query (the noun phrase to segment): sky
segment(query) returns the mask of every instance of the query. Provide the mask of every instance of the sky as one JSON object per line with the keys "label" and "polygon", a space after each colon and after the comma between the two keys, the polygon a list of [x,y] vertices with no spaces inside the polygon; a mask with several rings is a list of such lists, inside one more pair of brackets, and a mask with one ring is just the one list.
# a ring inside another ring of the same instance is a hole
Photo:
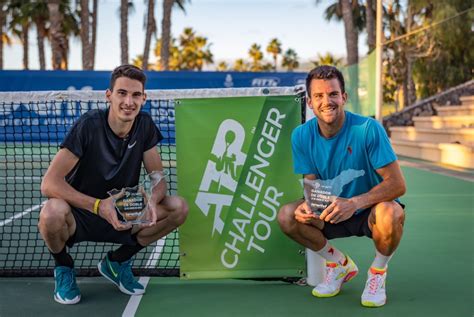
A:
{"label": "sky", "polygon": [[[327,22],[324,18],[324,9],[334,1],[324,0],[317,5],[315,0],[190,0],[185,5],[186,12],[182,12],[179,8],[174,8],[172,18],[172,35],[177,38],[185,27],[192,27],[199,35],[207,37],[214,57],[215,65],[222,60],[231,64],[237,58],[248,58],[248,50],[253,43],[260,44],[266,60],[271,60],[265,52],[265,48],[272,38],[279,38],[284,51],[290,48],[296,51],[302,62],[316,59],[317,55],[329,52],[339,57],[344,57],[346,53],[343,22]],[[120,64],[120,29],[119,12],[120,0],[99,0],[97,44],[95,70],[111,70]],[[129,18],[129,54],[130,60],[143,52],[145,31],[143,22],[146,8],[144,0],[134,0],[134,9]],[[19,41],[15,40],[13,45],[4,47],[4,69],[22,69],[22,49]],[[81,46],[79,37],[70,41],[69,70],[81,70]],[[36,38],[36,31],[33,27],[30,36],[29,69],[39,69]],[[155,14],[158,26],[158,34],[161,34],[162,1],[158,0],[156,4]],[[366,39],[362,35],[359,39],[359,55],[363,56],[367,51]],[[46,45],[46,68],[51,70],[51,55],[49,43]],[[214,65],[206,68],[213,71]],[[155,55],[151,54],[150,63]]]}

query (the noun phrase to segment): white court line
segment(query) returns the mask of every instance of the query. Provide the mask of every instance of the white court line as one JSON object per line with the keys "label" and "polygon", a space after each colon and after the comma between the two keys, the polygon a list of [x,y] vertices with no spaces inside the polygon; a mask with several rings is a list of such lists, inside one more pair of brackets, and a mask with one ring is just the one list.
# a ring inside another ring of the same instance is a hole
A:
{"label": "white court line", "polygon": [[407,194],[401,197],[402,201],[405,198],[424,198],[437,197],[441,198],[452,197],[452,198],[457,197],[473,197],[473,195],[471,194],[452,194],[434,193],[428,193],[424,194]]}
{"label": "white court line", "polygon": [[29,213],[38,209],[42,206],[43,202],[42,203],[29,208],[20,213],[16,214],[13,216],[5,220],[0,221],[0,227],[1,227],[11,222],[16,219],[20,218]]}
{"label": "white court line", "polygon": [[0,179],[5,180],[40,180],[43,178],[40,176],[7,176],[5,177],[0,177]]}
{"label": "white court line", "polygon": [[[155,267],[161,255],[162,250],[165,244],[166,236],[156,242],[156,245],[153,251],[145,266],[147,268],[151,268]],[[138,295],[134,296],[131,296],[127,305],[121,317],[134,317],[137,310],[143,295]],[[151,277],[140,277],[139,282],[146,288],[149,281]]]}

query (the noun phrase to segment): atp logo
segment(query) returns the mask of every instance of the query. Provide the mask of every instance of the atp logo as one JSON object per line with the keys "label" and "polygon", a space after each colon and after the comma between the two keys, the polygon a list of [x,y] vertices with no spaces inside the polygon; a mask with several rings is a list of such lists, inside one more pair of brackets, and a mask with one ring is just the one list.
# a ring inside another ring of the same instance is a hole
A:
{"label": "atp logo", "polygon": [[236,190],[237,186],[237,177],[241,168],[244,164],[246,159],[246,155],[242,150],[245,139],[245,131],[242,125],[234,119],[226,119],[220,124],[211,152],[211,158],[209,159],[200,184],[199,191],[196,197],[195,202],[204,215],[208,216],[210,211],[214,209],[214,216],[212,237],[216,231],[221,235],[224,227],[224,222],[221,217],[223,210],[231,205],[233,198],[233,194]]}

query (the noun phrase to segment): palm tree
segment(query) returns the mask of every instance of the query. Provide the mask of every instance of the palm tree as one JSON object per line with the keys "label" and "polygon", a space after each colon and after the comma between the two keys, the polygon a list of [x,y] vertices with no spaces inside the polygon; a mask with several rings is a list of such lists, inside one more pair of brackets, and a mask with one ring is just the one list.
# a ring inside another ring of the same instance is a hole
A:
{"label": "palm tree", "polygon": [[196,70],[201,71],[204,64],[208,64],[213,63],[213,55],[210,49],[210,44],[207,43],[207,38],[196,34],[196,32],[191,28],[185,28],[180,36],[180,40],[179,42],[181,54],[180,62],[181,66],[181,69],[190,70]]}
{"label": "palm tree", "polygon": [[[194,70],[201,71],[204,65],[213,63],[213,55],[210,49],[210,45],[206,37],[198,35],[192,28],[185,28],[179,38],[177,46],[173,37],[169,41],[169,60],[168,62],[169,66],[168,70]],[[157,62],[154,69],[162,70],[161,56],[163,40],[159,39],[155,46],[154,52],[157,58]]]}
{"label": "palm tree", "polygon": [[[181,69],[181,65],[182,63],[181,61],[182,57],[180,48],[177,47],[174,43],[175,40],[172,38],[170,43],[169,56],[169,70],[177,71]],[[160,71],[161,69],[161,63],[160,65]],[[160,54],[161,52],[161,47],[160,49]]]}
{"label": "palm tree", "polygon": [[[349,97],[352,108],[355,112],[359,112],[359,106],[358,89],[359,85],[358,58],[358,32],[355,26],[353,14],[353,9],[350,0],[341,0],[342,8],[342,14],[344,23],[346,42],[347,55],[347,59],[349,78],[349,84],[350,90]],[[354,2],[357,6],[357,0],[353,0],[352,5]]]}
{"label": "palm tree", "polygon": [[92,7],[92,11],[90,11],[89,4],[90,0],[80,0],[79,7],[77,11],[80,17],[80,33],[82,48],[82,64],[83,70],[91,70],[94,68],[95,60],[96,38],[97,26],[97,22],[98,0],[93,0]]}
{"label": "palm tree", "polygon": [[[132,60],[132,65],[133,65],[142,69],[143,69],[143,56],[141,53],[134,58]],[[148,65],[149,69],[153,69],[154,70],[156,69],[156,65],[152,63],[149,63]]]}
{"label": "palm tree", "polygon": [[64,54],[66,50],[65,49],[67,46],[67,41],[61,25],[64,18],[62,14],[59,9],[61,0],[52,0],[48,2],[48,7],[50,19],[50,37],[52,52],[52,68],[55,70],[62,69],[66,69],[64,63],[67,58]]}
{"label": "palm tree", "polygon": [[[416,101],[416,87],[414,79],[414,67],[417,60],[423,65],[432,63],[436,63],[437,58],[442,54],[442,49],[438,46],[440,42],[440,34],[433,30],[428,29],[427,31],[396,41],[394,41],[385,45],[389,76],[395,81],[398,98],[395,97],[396,106],[401,105],[405,107],[410,105]],[[445,8],[441,9],[428,3],[413,1],[409,1],[405,5],[405,9],[402,1],[396,0],[387,5],[387,24],[390,36],[387,40],[409,33],[414,29],[420,28],[424,25],[432,23],[434,14],[433,10],[446,10]],[[447,29],[449,41],[452,41],[456,34],[449,34],[454,31]],[[443,75],[446,67],[449,71],[450,65],[443,64],[440,68]],[[428,77],[422,79],[420,81],[426,83]],[[430,63],[426,63],[425,58],[430,58]],[[422,66],[423,74],[426,70],[426,66]],[[447,23],[445,28],[450,28]],[[456,32],[460,30],[455,27]]]}
{"label": "palm tree", "polygon": [[290,48],[283,54],[282,67],[286,67],[287,69],[287,71],[291,72],[298,67],[299,67],[298,55],[297,54],[294,50]]}
{"label": "palm tree", "polygon": [[68,69],[69,43],[70,37],[80,37],[80,23],[77,19],[77,17],[75,13],[72,9],[70,2],[70,0],[61,0],[61,5],[60,3],[59,9],[63,17],[63,21],[61,26],[65,37],[65,46],[63,47],[64,51],[62,54],[64,58],[63,63],[66,70]]}
{"label": "palm tree", "polygon": [[261,70],[266,72],[275,71],[274,69],[274,65],[273,64],[269,62],[266,62],[262,65]]}
{"label": "palm tree", "polygon": [[79,30],[78,23],[72,11],[68,0],[48,0],[48,8],[50,20],[50,30],[49,34],[50,38],[52,53],[52,67],[54,70],[63,69],[68,69],[69,38],[69,36],[79,36]]}
{"label": "palm tree", "polygon": [[311,61],[315,67],[323,65],[331,65],[336,67],[340,67],[342,64],[342,58],[338,58],[331,54],[332,53],[327,52],[327,53],[323,55],[319,54],[317,60],[313,61]]}
{"label": "palm tree", "polygon": [[266,48],[266,51],[272,55],[274,61],[273,70],[276,71],[277,69],[277,59],[278,55],[282,52],[281,46],[281,42],[276,38],[275,38],[273,39],[272,39]]}
{"label": "palm tree", "polygon": [[92,18],[91,25],[91,29],[92,27],[91,34],[91,57],[90,55],[92,62],[91,62],[93,70],[95,63],[96,41],[97,43],[97,26],[98,16],[97,18],[98,12],[98,0],[93,0],[93,6],[91,20]]}
{"label": "palm tree", "polygon": [[44,70],[46,69],[44,41],[48,36],[48,32],[47,24],[49,20],[49,14],[47,4],[44,2],[34,2],[30,4],[32,7],[32,15],[31,17],[36,27],[37,34],[38,54],[40,70]]}
{"label": "palm tree", "polygon": [[357,30],[355,26],[352,6],[352,2],[357,4],[357,0],[341,0],[342,16],[344,23],[346,41],[347,57],[347,61],[349,66],[358,63],[358,34]]}
{"label": "palm tree", "polygon": [[369,52],[373,51],[375,49],[376,41],[376,34],[375,30],[376,26],[375,21],[375,14],[374,3],[376,0],[375,1],[371,0],[366,0],[365,10],[367,37],[367,43],[369,48]]}
{"label": "palm tree", "polygon": [[143,64],[143,55],[140,54],[136,56],[132,61],[132,65],[136,66],[137,67],[142,68]]}
{"label": "palm tree", "polygon": [[120,17],[120,36],[121,58],[121,64],[128,64],[129,60],[129,56],[128,52],[129,50],[128,35],[128,20],[129,14],[134,10],[133,2],[128,0],[121,0],[119,11]]}
{"label": "palm tree", "polygon": [[80,33],[82,48],[82,66],[83,70],[93,70],[92,59],[92,47],[90,27],[90,17],[89,4],[89,0],[80,0],[80,11],[79,9],[80,17],[80,22],[81,26]]}
{"label": "palm tree", "polygon": [[160,62],[162,70],[169,70],[170,43],[171,35],[171,21],[172,9],[175,4],[184,12],[185,12],[184,4],[187,0],[163,0],[163,8],[162,29],[161,38],[162,42],[160,54],[161,58]]}
{"label": "palm tree", "polygon": [[29,31],[31,23],[31,7],[28,2],[24,2],[19,0],[12,0],[9,5],[9,9],[11,16],[11,18],[9,27],[13,35],[19,38],[22,44],[23,50],[23,69],[28,70],[29,68]]}
{"label": "palm tree", "polygon": [[[169,42],[170,42],[169,49],[169,60],[168,62],[169,66],[168,70],[179,70],[181,62],[180,63],[181,54],[178,47],[176,46],[174,37],[173,39],[172,37]],[[155,44],[154,53],[156,57],[156,69],[157,71],[162,70],[161,55],[162,49],[161,51],[162,40],[158,39]]]}
{"label": "palm tree", "polygon": [[213,59],[213,55],[211,51],[210,50],[210,44],[207,43],[207,38],[202,36],[197,36],[194,45],[194,53],[196,61],[195,62],[196,68],[198,71],[202,71],[204,64],[211,64],[214,62]]}
{"label": "palm tree", "polygon": [[[336,2],[328,6],[325,10],[325,19],[328,21],[335,20],[344,22],[345,34],[346,40],[347,58],[348,66],[358,62],[358,33],[364,29],[366,22],[366,11],[365,6],[359,4],[358,0],[337,0]],[[316,3],[320,3],[322,0],[316,0]]]}
{"label": "palm tree", "polygon": [[229,65],[225,61],[221,61],[217,66],[216,70],[219,71],[227,71],[229,69]]}
{"label": "palm tree", "polygon": [[247,63],[242,59],[237,59],[234,63],[233,71],[241,72],[248,71],[249,67]]}
{"label": "palm tree", "polygon": [[255,43],[253,44],[252,44],[248,52],[249,56],[252,60],[252,62],[250,68],[251,71],[257,72],[262,70],[262,66],[261,62],[263,58],[263,54],[261,50],[261,46]]}
{"label": "palm tree", "polygon": [[147,0],[148,2],[146,21],[145,26],[146,24],[145,44],[143,56],[143,69],[146,70],[148,69],[148,60],[150,51],[151,39],[154,34],[156,34],[157,29],[156,26],[155,15],[154,17],[155,1],[153,0]]}
{"label": "palm tree", "polygon": [[11,45],[11,41],[7,33],[6,27],[7,21],[7,13],[8,7],[5,3],[1,2],[0,5],[0,70],[3,70],[3,44]]}

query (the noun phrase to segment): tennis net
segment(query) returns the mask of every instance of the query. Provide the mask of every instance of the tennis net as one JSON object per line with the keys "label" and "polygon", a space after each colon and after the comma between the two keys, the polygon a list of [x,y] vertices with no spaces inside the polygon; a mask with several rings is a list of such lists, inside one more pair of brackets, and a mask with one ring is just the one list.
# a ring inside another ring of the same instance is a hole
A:
{"label": "tennis net", "polygon": [[[94,91],[52,91],[48,92],[9,92],[0,93],[0,276],[52,276],[54,262],[37,229],[38,218],[41,207],[46,198],[41,195],[40,186],[42,178],[66,133],[72,125],[81,115],[90,110],[107,107],[104,92]],[[169,194],[175,195],[177,191],[175,125],[174,108],[177,101],[182,98],[201,98],[279,95],[295,95],[295,87],[267,88],[212,89],[147,91],[147,101],[143,109],[150,114],[164,137],[158,147],[164,166],[170,172],[167,178]],[[138,253],[134,261],[134,272],[139,275],[162,276],[179,276],[179,232],[175,231]],[[106,252],[116,247],[112,244],[106,243],[84,242],[76,245],[69,250],[74,259],[78,275],[86,276],[97,275],[97,264]],[[306,108],[302,107],[302,117]],[[143,169],[142,176],[146,175]]]}

